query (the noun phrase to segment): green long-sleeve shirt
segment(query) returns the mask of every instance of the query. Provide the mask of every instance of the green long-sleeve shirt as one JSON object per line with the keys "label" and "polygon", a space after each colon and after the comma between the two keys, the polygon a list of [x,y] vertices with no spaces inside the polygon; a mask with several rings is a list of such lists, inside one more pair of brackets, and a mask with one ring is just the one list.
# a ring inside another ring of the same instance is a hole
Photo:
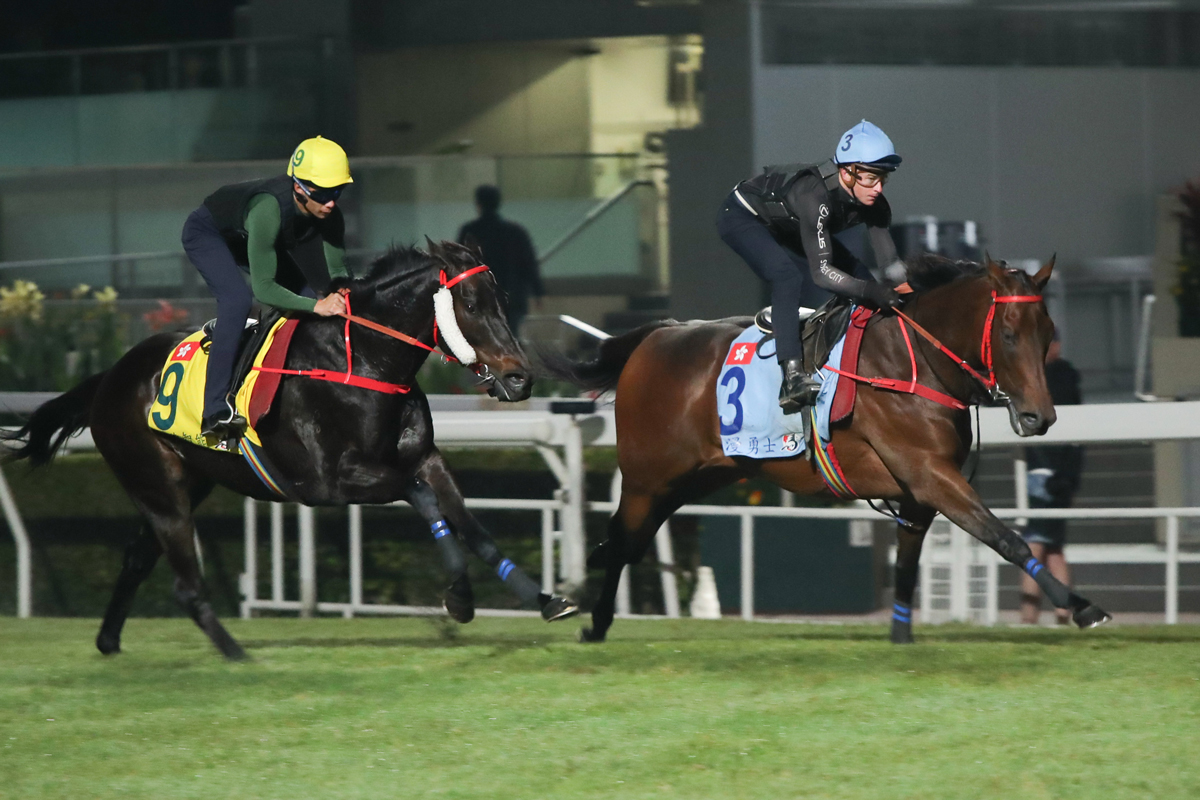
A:
{"label": "green long-sleeve shirt", "polygon": [[[283,309],[312,312],[316,303],[314,299],[299,295],[281,286],[277,281],[278,259],[275,249],[275,243],[281,227],[281,216],[278,203],[273,195],[264,193],[252,197],[247,208],[245,226],[248,235],[247,250],[252,292],[259,302]],[[323,251],[330,278],[348,277],[342,248],[323,241]]]}

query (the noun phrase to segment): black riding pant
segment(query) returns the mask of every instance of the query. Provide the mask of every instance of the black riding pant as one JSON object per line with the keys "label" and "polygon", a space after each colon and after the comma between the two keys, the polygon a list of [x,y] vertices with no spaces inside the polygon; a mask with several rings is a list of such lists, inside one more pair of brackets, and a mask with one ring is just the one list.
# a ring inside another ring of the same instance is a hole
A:
{"label": "black riding pant", "polygon": [[[798,310],[802,306],[817,308],[834,295],[813,283],[807,258],[780,244],[760,219],[745,208],[731,192],[723,205],[717,219],[717,229],[722,240],[741,257],[759,277],[770,284],[772,315],[779,363],[802,356]],[[849,262],[854,277],[875,280],[866,267],[835,239],[834,246],[834,263],[841,267]]]}
{"label": "black riding pant", "polygon": [[186,255],[203,277],[217,301],[217,317],[212,333],[205,384],[204,419],[227,414],[226,402],[238,353],[240,339],[251,310],[254,298],[246,279],[247,271],[238,264],[216,225],[208,207],[201,206],[189,215],[182,232],[182,242]]}

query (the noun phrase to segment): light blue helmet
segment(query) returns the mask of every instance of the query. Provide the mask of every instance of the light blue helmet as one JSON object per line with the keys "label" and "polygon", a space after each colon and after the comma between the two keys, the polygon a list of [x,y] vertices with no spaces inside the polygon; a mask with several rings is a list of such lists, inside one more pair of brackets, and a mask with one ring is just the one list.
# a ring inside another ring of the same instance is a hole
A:
{"label": "light blue helmet", "polygon": [[892,141],[879,127],[864,119],[843,134],[836,147],[833,161],[838,164],[862,163],[871,165],[889,171],[895,170],[902,160],[900,156],[896,154]]}

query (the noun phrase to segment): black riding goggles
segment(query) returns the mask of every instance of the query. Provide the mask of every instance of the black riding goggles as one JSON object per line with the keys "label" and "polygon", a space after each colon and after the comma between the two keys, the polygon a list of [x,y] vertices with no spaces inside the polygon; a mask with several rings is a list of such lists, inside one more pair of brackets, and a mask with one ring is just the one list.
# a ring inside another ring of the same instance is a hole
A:
{"label": "black riding goggles", "polygon": [[299,187],[302,193],[311,200],[319,205],[325,205],[331,202],[338,200],[344,188],[343,186],[331,187],[320,187],[309,185],[302,181],[296,180],[295,185]]}

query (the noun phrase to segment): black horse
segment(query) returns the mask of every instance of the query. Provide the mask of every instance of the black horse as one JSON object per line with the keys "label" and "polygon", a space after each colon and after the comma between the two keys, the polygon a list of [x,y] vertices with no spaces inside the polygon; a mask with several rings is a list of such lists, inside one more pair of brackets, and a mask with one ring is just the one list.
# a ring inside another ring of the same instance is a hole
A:
{"label": "black horse", "polygon": [[[474,618],[473,597],[458,539],[496,570],[525,605],[537,604],[548,621],[576,614],[577,606],[565,598],[546,596],[526,574],[502,556],[489,534],[465,508],[462,495],[436,446],[428,400],[413,381],[438,335],[489,385],[489,393],[503,402],[527,399],[532,387],[530,365],[508,326],[494,275],[479,263],[479,252],[453,243],[429,244],[429,254],[416,249],[394,249],[376,261],[366,277],[336,282],[330,289],[347,291],[351,310],[367,324],[349,325],[355,375],[412,388],[406,393],[390,393],[303,377],[284,377],[271,408],[256,425],[267,459],[276,466],[290,500],[313,506],[409,502],[431,526],[451,582],[443,604],[460,623]],[[219,622],[207,599],[194,542],[193,510],[218,483],[258,500],[280,500],[259,479],[242,456],[200,447],[151,429],[146,418],[158,394],[163,363],[183,336],[164,332],[135,345],[115,366],[41,406],[22,429],[9,437],[22,443],[13,456],[39,465],[49,461],[68,437],[90,425],[96,445],[145,520],[141,532],[126,550],[123,567],[95,644],[105,654],[119,652],[121,631],[137,588],[164,552],[175,574],[175,598],[227,659],[244,658],[245,652]],[[304,316],[296,326],[284,368],[340,370],[347,358],[343,319]],[[407,344],[385,333],[387,326],[426,345]]]}

